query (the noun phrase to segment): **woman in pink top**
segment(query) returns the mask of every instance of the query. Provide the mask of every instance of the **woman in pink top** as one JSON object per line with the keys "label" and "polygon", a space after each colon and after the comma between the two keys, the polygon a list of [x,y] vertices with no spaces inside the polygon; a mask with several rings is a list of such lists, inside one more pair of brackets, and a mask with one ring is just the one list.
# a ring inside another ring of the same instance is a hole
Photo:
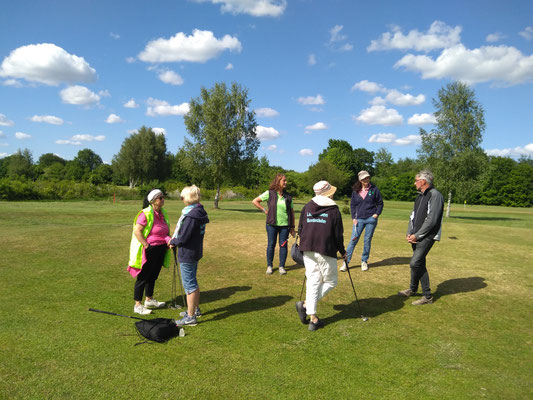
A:
{"label": "woman in pink top", "polygon": [[[165,302],[160,302],[153,298],[155,284],[164,263],[166,253],[168,249],[168,244],[171,239],[169,235],[169,226],[165,218],[163,207],[164,203],[164,195],[160,189],[154,189],[148,194],[147,199],[150,205],[150,209],[153,219],[153,224],[149,233],[145,239],[143,231],[148,223],[146,216],[144,212],[140,212],[137,218],[134,230],[134,235],[143,247],[142,268],[141,270],[131,268],[129,273],[136,274],[137,279],[134,288],[134,299],[135,301],[134,312],[143,315],[152,313],[149,308],[157,308],[165,306]],[[141,302],[144,293],[146,296],[144,307]]]}

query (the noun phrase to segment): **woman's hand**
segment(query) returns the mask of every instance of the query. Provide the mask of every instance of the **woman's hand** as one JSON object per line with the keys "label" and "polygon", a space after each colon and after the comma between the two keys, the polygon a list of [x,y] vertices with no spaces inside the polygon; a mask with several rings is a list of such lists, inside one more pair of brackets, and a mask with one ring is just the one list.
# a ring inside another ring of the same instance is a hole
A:
{"label": "woman's hand", "polygon": [[353,222],[354,226],[357,226],[358,222],[357,219],[353,219]]}
{"label": "woman's hand", "polygon": [[294,238],[295,236],[295,230],[294,228],[290,228],[289,232],[292,237]]}
{"label": "woman's hand", "polygon": [[371,216],[375,219],[379,218],[378,217],[378,214],[374,214]]}

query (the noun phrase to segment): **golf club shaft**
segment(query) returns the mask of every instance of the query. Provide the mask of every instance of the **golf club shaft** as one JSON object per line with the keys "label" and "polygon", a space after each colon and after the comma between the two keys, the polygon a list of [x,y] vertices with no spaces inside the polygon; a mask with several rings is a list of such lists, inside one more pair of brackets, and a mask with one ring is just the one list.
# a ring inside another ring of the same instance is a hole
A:
{"label": "golf club shaft", "polygon": [[361,315],[361,318],[364,318],[363,315],[361,307],[357,296],[353,282],[350,271],[350,269],[348,266],[347,270],[348,274],[351,284],[355,297],[356,301],[358,305],[359,311]]}
{"label": "golf club shaft", "polygon": [[107,314],[117,316],[134,319],[143,320],[145,320],[142,318],[125,315],[120,314],[107,311],[100,310],[91,308],[89,308],[89,312],[90,311]]}

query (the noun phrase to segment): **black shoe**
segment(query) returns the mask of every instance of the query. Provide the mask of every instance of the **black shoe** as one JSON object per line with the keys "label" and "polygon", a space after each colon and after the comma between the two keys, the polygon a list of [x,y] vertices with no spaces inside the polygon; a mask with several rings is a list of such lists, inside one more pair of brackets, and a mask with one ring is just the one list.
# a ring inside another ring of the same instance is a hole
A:
{"label": "black shoe", "polygon": [[306,324],[309,322],[307,318],[306,309],[303,304],[305,302],[301,301],[299,301],[295,303],[296,309],[298,313],[300,319],[302,323],[302,324]]}
{"label": "black shoe", "polygon": [[308,331],[313,331],[318,330],[318,329],[323,327],[324,326],[323,322],[319,319],[316,323],[314,323],[311,321],[309,321]]}

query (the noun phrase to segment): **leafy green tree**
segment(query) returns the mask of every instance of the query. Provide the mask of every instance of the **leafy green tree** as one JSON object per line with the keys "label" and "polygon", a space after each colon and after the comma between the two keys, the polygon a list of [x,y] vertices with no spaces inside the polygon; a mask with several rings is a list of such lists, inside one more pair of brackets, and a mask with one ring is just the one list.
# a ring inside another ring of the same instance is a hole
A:
{"label": "leafy green tree", "polygon": [[44,169],[51,166],[51,165],[55,163],[59,163],[64,166],[66,164],[66,160],[55,154],[51,153],[45,153],[40,156],[38,161],[38,165],[42,168]]}
{"label": "leafy green tree", "polygon": [[243,177],[245,168],[255,156],[259,143],[256,134],[256,126],[255,113],[250,107],[251,101],[248,97],[248,91],[234,82],[229,90],[224,83],[217,83],[210,89],[202,88],[199,97],[191,99],[189,104],[190,110],[184,117],[185,126],[193,141],[185,138],[184,149],[188,155],[187,160],[195,170],[193,173],[209,174],[216,189],[214,207],[218,208],[221,186],[224,182],[233,180],[237,177]]}
{"label": "leafy green tree", "polygon": [[113,170],[111,166],[107,164],[101,164],[94,169],[90,175],[89,181],[94,184],[99,185],[97,184],[111,183],[113,176]]}
{"label": "leafy green tree", "polygon": [[152,129],[142,126],[137,133],[132,134],[123,141],[121,148],[118,154],[114,156],[112,163],[113,170],[120,176],[128,180],[131,189],[140,183],[146,183],[155,180],[159,180],[163,181],[168,175],[169,164],[166,159],[167,155],[166,140],[164,135],[160,134],[155,134]]}
{"label": "leafy green tree", "polygon": [[448,202],[446,216],[449,217],[450,205],[454,193],[460,201],[470,198],[479,188],[479,182],[478,178],[486,164],[486,155],[480,146],[485,125],[484,112],[483,108],[476,99],[474,91],[466,84],[459,82],[452,82],[439,90],[437,99],[433,99],[437,124],[430,132],[420,129],[422,142],[418,152],[422,162],[432,170],[438,183],[436,186],[443,191],[448,193]]}
{"label": "leafy green tree", "polygon": [[382,147],[376,152],[375,158],[375,172],[376,176],[385,177],[390,176],[393,172],[394,161],[390,152],[386,148]]}
{"label": "leafy green tree", "polygon": [[308,187],[312,188],[315,183],[322,180],[327,180],[331,184],[339,188],[346,187],[349,183],[350,179],[350,175],[346,172],[342,170],[335,165],[331,161],[324,159],[310,166],[307,172],[307,177]]}
{"label": "leafy green tree", "polygon": [[68,180],[73,180],[77,182],[79,182],[83,180],[86,173],[86,171],[83,167],[78,161],[74,159],[74,160],[67,161],[65,166],[64,168],[65,174],[65,178]]}
{"label": "leafy green tree", "polygon": [[93,150],[86,148],[87,149],[80,150],[74,160],[79,163],[81,167],[85,169],[86,171],[90,172],[94,170],[103,163],[103,162],[100,156],[96,154]]}
{"label": "leafy green tree", "polygon": [[65,178],[66,174],[66,172],[65,165],[60,162],[57,162],[57,161],[43,168],[43,172],[42,177],[43,178],[47,180],[61,180]]}
{"label": "leafy green tree", "polygon": [[34,176],[34,166],[32,153],[27,149],[21,150],[19,149],[16,153],[10,156],[7,170],[7,174],[10,178],[25,177],[31,180]]}

